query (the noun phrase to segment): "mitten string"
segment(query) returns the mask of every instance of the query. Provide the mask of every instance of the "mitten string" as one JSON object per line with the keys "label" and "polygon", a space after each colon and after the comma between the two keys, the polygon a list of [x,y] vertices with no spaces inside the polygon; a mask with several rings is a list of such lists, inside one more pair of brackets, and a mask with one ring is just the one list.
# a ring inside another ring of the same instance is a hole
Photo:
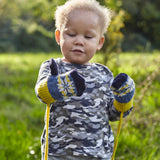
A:
{"label": "mitten string", "polygon": [[123,114],[125,112],[121,112],[120,117],[119,123],[118,126],[117,133],[115,141],[113,153],[112,158],[111,160],[114,160],[116,151],[117,150],[118,140],[119,137],[122,124]]}
{"label": "mitten string", "polygon": [[50,108],[50,104],[47,104],[47,109],[46,122],[46,138],[45,151],[45,160],[49,159],[48,158],[48,136],[49,132],[48,134],[49,128],[49,116]]}

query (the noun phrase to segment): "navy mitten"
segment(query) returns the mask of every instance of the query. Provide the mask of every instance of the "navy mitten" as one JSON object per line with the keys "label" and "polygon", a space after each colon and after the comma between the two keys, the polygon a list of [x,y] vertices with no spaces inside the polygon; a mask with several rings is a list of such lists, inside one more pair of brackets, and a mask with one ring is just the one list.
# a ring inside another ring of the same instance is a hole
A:
{"label": "navy mitten", "polygon": [[38,95],[44,103],[49,104],[54,102],[58,100],[61,101],[68,97],[75,96],[80,96],[82,95],[84,90],[85,90],[85,81],[83,77],[79,75],[77,71],[75,70],[73,70],[63,74],[58,74],[58,71],[57,66],[53,58],[50,61],[50,72],[49,76],[42,80],[40,82],[37,87],[37,91]]}
{"label": "navy mitten", "polygon": [[133,103],[133,98],[135,91],[135,84],[133,80],[126,74],[124,73],[120,73],[113,81],[112,86],[111,84],[111,88],[113,92],[115,98],[114,103],[115,108],[119,111],[122,112],[124,112],[128,110],[132,107]]}

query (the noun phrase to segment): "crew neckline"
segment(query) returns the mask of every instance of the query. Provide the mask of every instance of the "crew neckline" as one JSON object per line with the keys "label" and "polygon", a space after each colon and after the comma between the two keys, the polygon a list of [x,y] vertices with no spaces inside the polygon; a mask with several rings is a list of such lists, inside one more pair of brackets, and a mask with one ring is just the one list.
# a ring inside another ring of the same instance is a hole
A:
{"label": "crew neckline", "polygon": [[90,68],[93,64],[92,63],[86,64],[76,64],[68,62],[62,60],[62,58],[60,58],[60,62],[63,64],[70,66],[73,66],[78,69],[83,68]]}

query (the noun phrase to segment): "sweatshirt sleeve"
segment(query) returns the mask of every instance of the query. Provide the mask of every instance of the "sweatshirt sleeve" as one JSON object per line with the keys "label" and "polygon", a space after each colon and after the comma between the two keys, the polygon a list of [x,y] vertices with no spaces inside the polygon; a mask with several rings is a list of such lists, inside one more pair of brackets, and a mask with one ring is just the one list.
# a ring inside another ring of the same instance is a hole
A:
{"label": "sweatshirt sleeve", "polygon": [[35,91],[36,95],[39,99],[41,102],[46,103],[39,97],[42,97],[38,94],[45,94],[45,96],[46,100],[44,101],[51,102],[49,101],[54,101],[54,100],[50,94],[49,93],[47,85],[47,77],[49,76],[50,72],[49,65],[49,61],[46,61],[41,64],[37,80],[35,87]]}
{"label": "sweatshirt sleeve", "polygon": [[[120,116],[121,112],[120,112],[115,108],[114,103],[115,98],[114,97],[112,89],[111,91],[111,86],[113,82],[114,79],[113,74],[105,65],[104,71],[105,69],[107,77],[107,82],[109,89],[108,89],[106,94],[108,99],[107,102],[108,100],[107,106],[108,106],[107,108],[110,122],[111,121],[116,121],[120,119]],[[124,117],[128,116],[133,108],[133,105],[130,109],[124,112],[123,117]]]}

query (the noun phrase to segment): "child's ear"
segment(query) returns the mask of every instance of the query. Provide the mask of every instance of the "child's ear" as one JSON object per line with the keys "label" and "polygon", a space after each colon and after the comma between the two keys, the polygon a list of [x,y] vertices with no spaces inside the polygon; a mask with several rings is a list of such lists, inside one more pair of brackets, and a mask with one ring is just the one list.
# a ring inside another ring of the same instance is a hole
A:
{"label": "child's ear", "polygon": [[59,30],[55,30],[55,38],[58,45],[60,45],[60,31]]}
{"label": "child's ear", "polygon": [[105,39],[105,37],[103,35],[101,38],[100,36],[98,47],[97,45],[97,50],[100,50],[103,46]]}

